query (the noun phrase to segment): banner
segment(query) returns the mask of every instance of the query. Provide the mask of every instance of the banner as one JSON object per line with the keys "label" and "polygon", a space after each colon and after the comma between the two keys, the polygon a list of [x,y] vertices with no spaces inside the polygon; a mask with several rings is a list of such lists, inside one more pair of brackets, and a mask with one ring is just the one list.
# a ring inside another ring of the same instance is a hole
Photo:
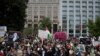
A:
{"label": "banner", "polygon": [[48,33],[44,30],[38,30],[38,37],[41,38],[47,39],[48,35]]}
{"label": "banner", "polygon": [[3,37],[7,31],[7,27],[5,26],[0,26],[0,37]]}
{"label": "banner", "polygon": [[19,38],[16,32],[15,34],[14,32],[13,37],[13,41],[15,41]]}

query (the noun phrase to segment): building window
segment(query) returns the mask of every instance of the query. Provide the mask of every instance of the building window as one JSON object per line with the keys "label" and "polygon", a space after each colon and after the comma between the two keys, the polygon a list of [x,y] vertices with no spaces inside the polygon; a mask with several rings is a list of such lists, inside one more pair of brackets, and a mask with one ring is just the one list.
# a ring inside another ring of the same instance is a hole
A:
{"label": "building window", "polygon": [[69,1],[69,3],[73,3],[73,1]]}
{"label": "building window", "polygon": [[80,15],[76,15],[76,17],[80,17]]}
{"label": "building window", "polygon": [[90,4],[93,4],[93,1],[89,1]]}
{"label": "building window", "polygon": [[73,8],[75,6],[69,6],[69,8]]}
{"label": "building window", "polygon": [[82,22],[85,26],[87,24],[87,20],[81,20],[84,22]]}
{"label": "building window", "polygon": [[73,33],[73,29],[69,29],[69,33]]}
{"label": "building window", "polygon": [[73,34],[69,34],[70,37],[73,37]]}
{"label": "building window", "polygon": [[32,20],[28,20],[28,22],[32,22]]}
{"label": "building window", "polygon": [[82,6],[84,8],[88,8],[86,6]]}
{"label": "building window", "polygon": [[63,12],[67,12],[67,10],[63,10]]}
{"label": "building window", "polygon": [[69,12],[75,12],[73,10],[69,10]]}
{"label": "building window", "polygon": [[97,17],[100,15],[95,15]]}
{"label": "building window", "polygon": [[68,15],[63,15],[61,16],[66,17]]}
{"label": "building window", "polygon": [[100,13],[100,11],[95,11],[96,13]]}
{"label": "building window", "polygon": [[67,31],[67,29],[62,29],[62,31]]}
{"label": "building window", "polygon": [[28,27],[32,27],[32,24],[28,24]]}
{"label": "building window", "polygon": [[93,8],[93,6],[89,6],[89,8]]}
{"label": "building window", "polygon": [[63,20],[63,23],[67,23],[67,20]]}
{"label": "building window", "polygon": [[80,1],[76,1],[76,3],[80,3]]}
{"label": "building window", "polygon": [[52,18],[56,19],[59,17],[55,16]]}
{"label": "building window", "polygon": [[54,23],[58,22],[56,21],[58,20],[53,20]]}
{"label": "building window", "polygon": [[74,17],[74,15],[69,15],[69,17]]}
{"label": "building window", "polygon": [[44,18],[44,16],[40,16],[40,18]]}
{"label": "building window", "polygon": [[34,16],[34,18],[38,18],[38,16]]}
{"label": "building window", "polygon": [[87,15],[83,15],[83,17],[87,17]]}
{"label": "building window", "polygon": [[38,29],[38,24],[34,24],[34,29]]}
{"label": "building window", "polygon": [[80,29],[75,31],[77,32],[75,33],[80,33]]}
{"label": "building window", "polygon": [[87,13],[87,11],[85,10],[81,11],[84,13]]}
{"label": "building window", "polygon": [[82,30],[82,33],[86,33],[87,31],[86,30]]}
{"label": "building window", "polygon": [[76,8],[80,8],[80,6],[76,6]]}
{"label": "building window", "polygon": [[89,13],[93,13],[93,11],[89,11]]}
{"label": "building window", "polygon": [[61,7],[65,8],[68,6],[64,5]]}
{"label": "building window", "polygon": [[62,17],[64,19],[68,19],[66,17]]}
{"label": "building window", "polygon": [[76,10],[76,12],[80,12],[80,10]]}
{"label": "building window", "polygon": [[62,1],[63,3],[67,3],[67,1]]}
{"label": "building window", "polygon": [[58,24],[53,24],[53,33],[57,32],[58,28],[57,30],[58,27]]}
{"label": "building window", "polygon": [[74,27],[74,25],[73,24],[69,24],[69,28],[73,29]]}
{"label": "building window", "polygon": [[95,8],[100,8],[100,6],[95,6]]}
{"label": "building window", "polygon": [[93,17],[93,15],[89,15],[89,17]]}
{"label": "building window", "polygon": [[80,26],[80,22],[81,24],[80,20],[75,21],[79,23],[76,24],[76,28],[78,28],[79,30]]}
{"label": "building window", "polygon": [[88,3],[86,1],[82,1],[82,3]]}
{"label": "building window", "polygon": [[100,4],[100,2],[95,2],[96,4]]}
{"label": "building window", "polygon": [[39,20],[35,19],[34,18],[34,22],[37,22]]}
{"label": "building window", "polygon": [[71,25],[72,27],[73,22],[75,21],[73,20],[69,20],[70,27]]}
{"label": "building window", "polygon": [[86,34],[82,34],[83,37],[88,35]]}
{"label": "building window", "polygon": [[62,23],[62,27],[65,28],[67,28],[67,23]]}

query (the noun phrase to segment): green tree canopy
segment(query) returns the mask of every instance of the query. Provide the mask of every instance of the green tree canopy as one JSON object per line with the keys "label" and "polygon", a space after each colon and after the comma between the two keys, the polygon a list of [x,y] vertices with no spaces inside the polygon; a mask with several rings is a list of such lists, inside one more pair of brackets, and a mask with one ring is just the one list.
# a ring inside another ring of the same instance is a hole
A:
{"label": "green tree canopy", "polygon": [[45,30],[47,26],[47,28],[51,31],[51,22],[50,18],[46,17],[44,17],[43,20],[42,20],[39,22],[40,26],[39,24],[39,29]]}
{"label": "green tree canopy", "polygon": [[32,35],[33,31],[33,28],[25,28],[23,31],[23,32],[26,36],[31,35]]}
{"label": "green tree canopy", "polygon": [[92,20],[89,20],[88,26],[90,35],[97,37],[100,36],[100,16],[98,16],[95,21],[94,23]]}
{"label": "green tree canopy", "polygon": [[3,26],[7,26],[8,30],[15,30],[19,31],[23,29],[24,27],[25,19],[26,15],[25,12],[26,14],[25,9],[26,9],[28,0],[0,0],[0,27],[2,25]]}

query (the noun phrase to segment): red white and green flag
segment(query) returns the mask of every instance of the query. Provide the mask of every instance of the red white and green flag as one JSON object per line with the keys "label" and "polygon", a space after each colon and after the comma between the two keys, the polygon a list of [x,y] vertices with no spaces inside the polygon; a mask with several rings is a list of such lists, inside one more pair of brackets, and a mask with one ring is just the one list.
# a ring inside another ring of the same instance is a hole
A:
{"label": "red white and green flag", "polygon": [[46,26],[46,29],[44,30],[38,30],[38,37],[40,37],[42,39],[48,39],[48,40],[52,39],[52,36],[50,32]]}
{"label": "red white and green flag", "polygon": [[52,36],[50,32],[46,26],[46,32],[48,33],[47,38],[47,39],[51,40],[49,39],[52,39]]}

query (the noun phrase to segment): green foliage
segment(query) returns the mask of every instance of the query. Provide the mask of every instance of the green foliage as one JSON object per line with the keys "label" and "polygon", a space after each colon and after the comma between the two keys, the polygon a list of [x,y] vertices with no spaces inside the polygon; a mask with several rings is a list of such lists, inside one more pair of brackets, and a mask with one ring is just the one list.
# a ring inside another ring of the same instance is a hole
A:
{"label": "green foliage", "polygon": [[23,31],[24,35],[31,35],[33,32],[33,28],[25,28]]}
{"label": "green foliage", "polygon": [[0,37],[0,42],[4,41],[4,37]]}
{"label": "green foliage", "polygon": [[97,17],[94,23],[92,20],[89,20],[88,26],[89,30],[89,33],[93,36],[97,37],[100,36],[100,17]]}
{"label": "green foliage", "polygon": [[28,0],[0,0],[0,25],[7,26],[8,30],[15,30],[19,31],[23,29],[24,28],[25,18],[26,17],[25,10],[26,9]]}
{"label": "green foliage", "polygon": [[50,31],[51,29],[51,22],[50,18],[44,17],[46,18],[42,18],[44,19],[39,22],[40,23],[39,28],[40,29],[45,30],[47,26]]}

